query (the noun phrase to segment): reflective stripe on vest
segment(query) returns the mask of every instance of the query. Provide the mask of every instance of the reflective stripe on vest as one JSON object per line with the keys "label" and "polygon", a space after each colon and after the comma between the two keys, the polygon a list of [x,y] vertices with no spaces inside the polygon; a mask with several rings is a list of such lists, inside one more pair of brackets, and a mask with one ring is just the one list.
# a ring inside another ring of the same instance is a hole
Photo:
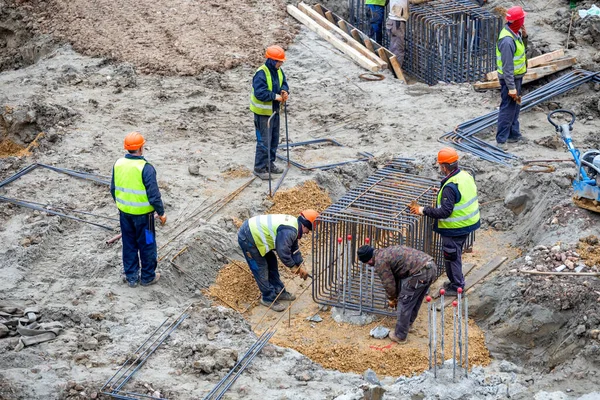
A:
{"label": "reflective stripe on vest", "polygon": [[141,215],[153,212],[155,208],[150,205],[149,201],[143,181],[142,174],[143,169],[147,162],[142,159],[137,159],[121,158],[114,164],[114,178],[116,203],[119,210],[126,213],[136,215]]}
{"label": "reflective stripe on vest", "polygon": [[[264,102],[259,100],[254,94],[254,87],[252,90],[250,101],[250,110],[256,114],[261,115],[267,116],[271,116],[273,112],[273,106],[272,101],[268,101]],[[265,74],[268,90],[271,91],[273,86],[272,84],[271,75],[268,67],[264,64],[256,71],[255,76],[259,71],[263,71]],[[281,88],[283,81],[283,73],[280,67],[278,70],[279,87]]]}
{"label": "reflective stripe on vest", "polygon": [[438,193],[437,204],[440,205],[442,200],[442,192],[445,186],[450,183],[456,184],[460,193],[461,197],[460,201],[455,204],[453,211],[449,217],[445,219],[441,219],[437,220],[437,227],[443,229],[458,229],[468,227],[476,224],[480,218],[477,190],[473,177],[465,171],[461,171],[447,180],[444,185]]}
{"label": "reflective stripe on vest", "polygon": [[386,3],[386,0],[365,0],[365,4],[368,5],[376,5],[380,6],[385,7]]}
{"label": "reflective stripe on vest", "polygon": [[525,51],[525,47],[521,37],[514,34],[511,30],[506,27],[504,27],[500,33],[496,46],[497,67],[497,71],[499,74],[503,74],[503,67],[501,57],[501,52],[499,51],[498,44],[504,37],[510,36],[515,41],[516,49],[513,57],[514,71],[514,75],[522,75],[526,73],[527,69],[526,56]]}
{"label": "reflective stripe on vest", "polygon": [[289,215],[279,214],[275,214],[271,215],[262,215],[250,218],[248,222],[251,233],[259,253],[263,256],[271,250],[275,249],[277,230],[279,226],[284,225],[290,226],[298,230],[298,223],[297,218]]}

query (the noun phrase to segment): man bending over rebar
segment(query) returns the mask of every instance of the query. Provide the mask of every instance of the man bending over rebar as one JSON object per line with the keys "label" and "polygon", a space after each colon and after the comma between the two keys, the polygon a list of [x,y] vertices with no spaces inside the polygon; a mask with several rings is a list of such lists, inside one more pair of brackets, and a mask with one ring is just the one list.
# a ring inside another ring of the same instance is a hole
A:
{"label": "man bending over rebar", "polygon": [[250,218],[243,223],[238,232],[238,242],[262,295],[261,304],[277,312],[283,312],[286,308],[280,301],[294,301],[296,296],[286,291],[283,283],[280,278],[278,267],[277,257],[296,274],[305,280],[310,275],[302,265],[303,261],[298,242],[303,236],[313,230],[318,214],[315,210],[308,209],[303,211],[299,217],[281,214],[261,215]]}
{"label": "man bending over rebar", "polygon": [[139,132],[132,132],[125,137],[124,148],[129,152],[114,164],[110,190],[119,210],[123,249],[122,254],[125,278],[130,287],[136,287],[140,281],[142,286],[152,285],[159,280],[161,274],[155,272],[157,264],[157,249],[155,237],[154,214],[158,213],[161,224],[165,224],[167,219],[156,178],[156,171],[153,166],[146,161],[143,155],[145,140]]}
{"label": "man bending over rebar", "polygon": [[412,331],[412,325],[416,319],[423,300],[431,284],[437,276],[437,268],[431,256],[421,251],[408,247],[400,245],[379,249],[375,249],[369,245],[364,245],[359,248],[357,253],[359,261],[372,265],[382,282],[388,298],[388,304],[392,309],[398,306],[396,328],[388,334],[391,340],[400,344],[406,344],[408,333]]}
{"label": "man bending over rebar", "polygon": [[464,289],[465,283],[464,276],[462,272],[462,255],[463,247],[470,233],[474,231],[480,227],[480,216],[477,189],[474,179],[468,172],[460,170],[458,164],[459,154],[452,148],[444,148],[439,151],[437,159],[441,172],[445,176],[441,183],[437,198],[437,207],[422,207],[415,202],[410,204],[411,212],[418,215],[426,215],[436,220],[433,228],[442,238],[443,253],[446,273],[449,281],[444,284],[445,294],[451,296],[456,296],[458,287]]}

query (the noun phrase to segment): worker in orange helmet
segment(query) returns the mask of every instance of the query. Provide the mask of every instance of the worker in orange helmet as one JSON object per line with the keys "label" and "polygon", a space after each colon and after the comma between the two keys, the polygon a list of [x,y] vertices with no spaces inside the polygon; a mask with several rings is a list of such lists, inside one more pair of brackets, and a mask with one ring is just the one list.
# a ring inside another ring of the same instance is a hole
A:
{"label": "worker in orange helmet", "polygon": [[124,270],[124,278],[130,287],[136,287],[140,282],[143,287],[154,284],[160,279],[160,273],[155,272],[157,265],[157,248],[155,236],[154,213],[158,214],[161,224],[165,224],[167,219],[156,178],[156,172],[153,166],[147,162],[143,156],[144,146],[146,142],[143,136],[138,132],[131,132],[124,138],[124,148],[129,152],[114,164],[110,188],[112,196],[119,210],[122,239],[122,254]]}
{"label": "worker in orange helmet", "polygon": [[281,214],[261,215],[250,218],[243,223],[238,232],[238,242],[262,295],[260,303],[278,312],[283,312],[286,308],[280,301],[293,301],[297,297],[286,291],[279,275],[277,257],[305,281],[309,275],[306,269],[302,266],[303,260],[299,247],[298,241],[304,235],[315,229],[319,213],[311,208],[303,211],[297,218],[293,216]]}
{"label": "worker in orange helmet", "polygon": [[[284,170],[275,164],[276,154],[279,142],[279,134],[280,122],[279,113],[280,105],[289,98],[289,87],[284,73],[281,67],[286,58],[284,50],[278,46],[274,45],[267,48],[265,52],[266,62],[255,72],[252,83],[252,91],[250,101],[250,109],[254,114],[254,123],[257,141],[254,166],[254,174],[264,180],[269,180],[269,165],[271,174],[281,174]],[[267,122],[272,115],[271,122]]]}
{"label": "worker in orange helmet", "polygon": [[465,282],[462,270],[462,251],[469,234],[480,227],[480,216],[477,189],[474,179],[468,172],[460,170],[458,164],[459,156],[454,148],[444,148],[439,151],[437,159],[441,172],[445,177],[441,182],[438,194],[436,207],[424,207],[413,203],[410,207],[413,214],[428,216],[436,220],[433,228],[442,238],[443,253],[446,273],[449,281],[444,284],[446,295],[456,296],[458,288],[464,288]]}
{"label": "worker in orange helmet", "polygon": [[519,123],[520,106],[522,93],[521,88],[523,78],[527,71],[526,47],[527,43],[527,34],[524,24],[526,14],[520,6],[515,6],[508,9],[506,13],[507,24],[501,31],[498,38],[496,48],[497,71],[501,89],[501,102],[498,114],[496,140],[498,147],[504,150],[508,150],[508,143],[517,143],[523,141]]}

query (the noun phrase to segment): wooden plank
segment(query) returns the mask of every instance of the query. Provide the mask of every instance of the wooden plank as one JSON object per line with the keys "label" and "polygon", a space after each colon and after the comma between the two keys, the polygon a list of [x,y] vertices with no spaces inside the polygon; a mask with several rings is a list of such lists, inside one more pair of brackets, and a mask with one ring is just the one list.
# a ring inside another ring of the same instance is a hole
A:
{"label": "wooden plank", "polygon": [[351,34],[354,39],[359,42],[362,43],[362,40],[360,35],[360,31],[357,29],[355,28],[351,30]]}
{"label": "wooden plank", "polygon": [[318,12],[321,16],[325,17],[325,14],[323,9],[321,5],[322,4],[315,4],[313,7],[314,10]]}
{"label": "wooden plank", "polygon": [[338,38],[330,31],[322,27],[314,20],[294,6],[290,4],[287,7],[287,11],[290,15],[338,49],[347,55],[359,65],[369,71],[376,72],[381,70],[381,66],[366,57],[360,52]]}
{"label": "wooden plank", "polygon": [[346,21],[342,19],[341,18],[338,22],[338,26],[339,26],[341,30],[347,33],[349,32],[348,27]]}
{"label": "wooden plank", "polygon": [[[341,40],[354,49],[373,62],[379,65],[381,69],[387,68],[387,63],[386,63],[374,54],[370,53],[367,49],[358,43],[349,35],[337,26],[321,16],[313,9],[304,3],[301,2],[298,7],[304,13],[322,27],[338,35]],[[326,14],[331,13],[327,10]]]}
{"label": "wooden plank", "polygon": [[[468,293],[477,283],[490,274],[495,270],[508,259],[508,257],[502,256],[496,256],[482,267],[482,268],[475,271],[470,275],[466,286],[465,286],[463,294]],[[457,298],[448,296],[443,306],[446,307],[448,306]]]}
{"label": "wooden plank", "polygon": [[[327,11],[326,13],[325,11],[325,16],[330,23],[335,24],[335,19],[334,21],[333,14],[330,12],[332,11]],[[298,8],[302,9],[301,7]]]}
{"label": "wooden plank", "polygon": [[[574,64],[573,60],[571,60],[575,58],[571,58],[562,63],[561,60],[545,66],[537,67],[527,71],[527,72],[523,78],[523,84],[528,83],[562,70],[568,68]],[[500,84],[498,80],[487,82],[477,82],[472,86],[476,89],[482,90],[485,89],[495,89],[500,88]]]}
{"label": "wooden plank", "polygon": [[394,55],[388,59],[390,60],[389,61],[395,74],[397,79],[398,79],[404,83],[406,83],[406,81],[399,64],[395,55]]}
{"label": "wooden plank", "polygon": [[[564,56],[564,49],[560,49],[555,51],[538,56],[531,59],[527,61],[527,65],[528,69],[543,65],[543,64],[547,64]],[[498,79],[497,71],[493,71],[486,74],[486,80],[490,81]]]}
{"label": "wooden plank", "polygon": [[375,53],[375,50],[372,43],[370,38],[364,38],[364,43],[367,48],[372,52]]}
{"label": "wooden plank", "polygon": [[[465,277],[466,280],[467,275],[471,272],[476,265],[475,263],[465,263],[467,264],[463,264],[462,272]],[[432,299],[433,298],[437,298],[440,297],[439,290],[431,294]]]}

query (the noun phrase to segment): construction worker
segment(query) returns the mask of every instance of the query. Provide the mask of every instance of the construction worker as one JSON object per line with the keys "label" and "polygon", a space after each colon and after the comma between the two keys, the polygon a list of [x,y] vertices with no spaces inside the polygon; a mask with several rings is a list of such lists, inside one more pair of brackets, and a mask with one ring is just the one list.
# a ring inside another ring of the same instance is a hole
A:
{"label": "construction worker", "polygon": [[449,281],[444,284],[446,295],[455,296],[459,287],[464,289],[465,282],[462,270],[462,251],[469,234],[480,227],[480,216],[476,185],[474,179],[468,172],[460,170],[458,164],[458,153],[452,148],[444,148],[439,151],[437,159],[441,172],[445,177],[441,182],[437,198],[437,207],[423,207],[414,203],[410,205],[411,213],[428,216],[436,220],[433,229],[442,237],[443,254],[446,273]]}
{"label": "construction worker", "polygon": [[264,215],[256,216],[245,221],[238,231],[238,242],[262,295],[260,303],[278,312],[283,312],[286,308],[280,301],[294,301],[296,296],[286,291],[279,275],[277,257],[297,275],[306,280],[309,274],[302,265],[303,260],[299,247],[298,241],[305,234],[313,230],[318,214],[315,210],[307,209],[302,212],[299,217],[280,214]]}
{"label": "construction worker", "polygon": [[421,251],[408,247],[400,245],[379,249],[375,249],[367,244],[359,248],[357,253],[359,261],[373,266],[382,282],[388,298],[388,304],[390,308],[395,308],[399,305],[397,312],[397,321],[394,331],[390,331],[389,336],[391,340],[400,344],[407,344],[407,336],[418,315],[419,310],[425,296],[431,284],[437,278],[437,268],[431,256]]}
{"label": "construction worker", "polygon": [[524,23],[526,14],[520,6],[515,6],[507,9],[506,16],[507,25],[500,32],[496,46],[497,71],[501,89],[501,102],[498,114],[496,141],[498,146],[505,151],[508,147],[507,143],[516,143],[522,140],[519,122],[522,80],[527,70],[526,50],[527,40],[527,35]]}
{"label": "construction worker", "polygon": [[130,287],[136,287],[140,282],[143,287],[154,284],[160,279],[160,273],[155,272],[157,265],[157,247],[155,238],[154,219],[154,212],[158,214],[161,224],[165,224],[167,219],[158,186],[154,167],[146,161],[143,155],[145,139],[139,132],[131,132],[125,137],[124,146],[128,153],[114,163],[110,191],[120,213],[120,225],[122,236],[122,254],[125,278]]}
{"label": "construction worker", "polygon": [[384,43],[383,42],[383,26],[385,14],[385,8],[389,0],[366,0],[365,2],[367,14],[367,18],[370,22],[370,28],[369,37],[373,40],[380,44]]}
{"label": "construction worker", "polygon": [[391,0],[390,5],[388,18],[386,24],[386,29],[388,33],[389,41],[389,49],[396,57],[400,67],[402,67],[404,58],[405,48],[405,42],[406,26],[409,13],[408,0]]}
{"label": "construction worker", "polygon": [[[269,163],[271,174],[281,174],[284,170],[275,164],[276,154],[279,142],[280,117],[279,112],[280,104],[289,98],[289,89],[285,75],[281,67],[286,58],[284,50],[278,46],[271,46],[266,49],[265,56],[267,60],[255,73],[253,78],[250,105],[250,109],[254,114],[254,122],[257,141],[254,168],[254,174],[263,180],[269,180]],[[269,125],[268,120],[275,113]],[[270,154],[269,150],[269,140],[270,142]]]}

